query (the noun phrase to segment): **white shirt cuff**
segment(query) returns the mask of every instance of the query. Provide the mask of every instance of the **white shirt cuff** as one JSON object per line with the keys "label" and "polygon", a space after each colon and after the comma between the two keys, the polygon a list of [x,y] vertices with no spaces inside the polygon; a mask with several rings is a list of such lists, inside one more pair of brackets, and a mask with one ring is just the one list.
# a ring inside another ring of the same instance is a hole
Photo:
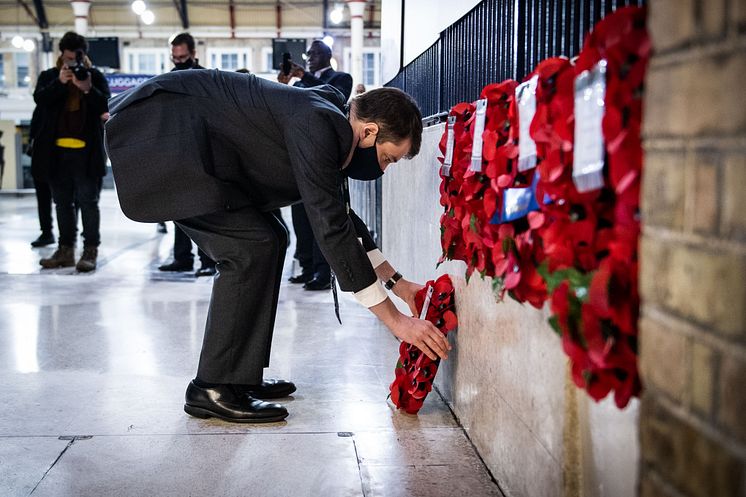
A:
{"label": "white shirt cuff", "polygon": [[383,263],[387,261],[385,257],[380,250],[377,248],[367,252],[367,255],[374,269],[381,265]]}
{"label": "white shirt cuff", "polygon": [[377,280],[375,283],[353,294],[358,302],[367,308],[372,307],[382,302],[388,298],[388,296],[386,292]]}

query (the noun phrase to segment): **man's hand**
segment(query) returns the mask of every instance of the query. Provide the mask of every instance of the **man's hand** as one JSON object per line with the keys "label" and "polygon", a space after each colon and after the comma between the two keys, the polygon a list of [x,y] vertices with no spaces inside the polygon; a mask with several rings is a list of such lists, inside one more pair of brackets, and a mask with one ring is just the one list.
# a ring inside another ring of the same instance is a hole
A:
{"label": "man's hand", "polygon": [[305,72],[304,68],[301,66],[291,61],[291,68],[289,76],[292,78],[292,77],[301,78],[304,76]]}
{"label": "man's hand", "polygon": [[425,286],[401,278],[394,286],[392,290],[394,294],[408,305],[413,316],[418,316],[418,310],[415,303],[415,294]]}
{"label": "man's hand", "polygon": [[92,86],[91,75],[89,71],[87,78],[85,80],[81,81],[76,78],[72,79],[74,85],[78,88],[85,93],[89,92]]}
{"label": "man's hand", "polygon": [[398,338],[417,347],[433,360],[439,358],[447,359],[447,351],[451,349],[450,345],[443,334],[433,324],[428,321],[406,316],[397,310],[392,301],[388,298],[370,309],[393,333]]}
{"label": "man's hand", "polygon": [[391,330],[393,334],[402,340],[415,346],[427,355],[430,359],[435,360],[439,357],[443,359],[447,359],[448,351],[451,347],[444,335],[431,322],[399,314],[401,316]]}
{"label": "man's hand", "polygon": [[63,65],[60,71],[59,77],[59,81],[64,84],[66,84],[73,79],[73,75],[72,71],[68,67]]}
{"label": "man's hand", "polygon": [[289,74],[284,74],[281,70],[278,74],[277,78],[278,82],[284,84],[288,84],[292,78],[301,78],[304,76],[305,72],[304,68],[295,63],[290,60],[291,68]]}

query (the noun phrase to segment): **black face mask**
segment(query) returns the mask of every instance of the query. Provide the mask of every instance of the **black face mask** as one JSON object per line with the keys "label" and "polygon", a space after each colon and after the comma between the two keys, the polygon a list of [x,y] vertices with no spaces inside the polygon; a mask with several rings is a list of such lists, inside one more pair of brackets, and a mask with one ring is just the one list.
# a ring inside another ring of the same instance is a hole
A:
{"label": "black face mask", "polygon": [[175,64],[174,62],[175,70],[184,70],[191,69],[194,65],[194,60],[190,58],[185,61],[176,63]]}
{"label": "black face mask", "polygon": [[343,170],[348,177],[356,180],[369,181],[376,180],[382,176],[383,172],[378,161],[377,144],[374,143],[374,146],[366,148],[356,147],[353,153],[350,164]]}

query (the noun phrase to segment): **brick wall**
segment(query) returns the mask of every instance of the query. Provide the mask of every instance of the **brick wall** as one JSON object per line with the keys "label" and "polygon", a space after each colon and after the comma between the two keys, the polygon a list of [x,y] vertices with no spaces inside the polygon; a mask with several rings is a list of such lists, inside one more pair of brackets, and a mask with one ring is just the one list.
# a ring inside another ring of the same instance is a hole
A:
{"label": "brick wall", "polygon": [[646,388],[641,407],[640,426],[641,455],[640,488],[641,496],[746,497],[746,0],[649,0],[649,25],[655,49],[647,80],[644,133],[646,154],[643,200],[643,235],[641,245],[641,289],[643,300],[641,324],[641,368]]}

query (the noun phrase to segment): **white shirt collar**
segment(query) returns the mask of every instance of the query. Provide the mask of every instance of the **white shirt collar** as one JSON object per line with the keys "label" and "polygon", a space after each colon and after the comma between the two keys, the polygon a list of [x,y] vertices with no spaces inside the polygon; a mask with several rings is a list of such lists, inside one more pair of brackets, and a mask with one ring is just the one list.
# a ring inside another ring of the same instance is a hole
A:
{"label": "white shirt collar", "polygon": [[331,69],[331,66],[327,66],[327,67],[321,69],[314,72],[314,76],[317,78],[318,78],[326,71]]}

